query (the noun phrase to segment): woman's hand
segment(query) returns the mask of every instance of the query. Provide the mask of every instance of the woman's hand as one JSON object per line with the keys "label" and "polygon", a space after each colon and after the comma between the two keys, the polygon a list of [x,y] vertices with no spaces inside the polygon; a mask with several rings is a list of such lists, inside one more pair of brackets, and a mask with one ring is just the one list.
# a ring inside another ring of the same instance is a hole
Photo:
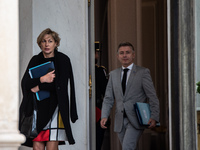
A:
{"label": "woman's hand", "polygon": [[38,92],[39,90],[39,86],[36,86],[34,87],[30,90],[34,93]]}
{"label": "woman's hand", "polygon": [[46,83],[44,82],[48,83],[52,83],[55,77],[55,72],[54,74],[55,70],[54,70],[52,71],[41,77],[40,78],[40,82],[42,83]]}

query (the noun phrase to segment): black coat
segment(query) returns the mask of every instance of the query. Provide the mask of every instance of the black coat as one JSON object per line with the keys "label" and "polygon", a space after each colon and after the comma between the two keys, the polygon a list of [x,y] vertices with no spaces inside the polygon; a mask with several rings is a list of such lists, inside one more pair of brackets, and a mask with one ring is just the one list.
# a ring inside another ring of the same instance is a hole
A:
{"label": "black coat", "polygon": [[[23,98],[20,106],[20,110],[19,129],[20,131],[21,125],[21,119],[25,116],[29,116],[32,114],[33,110],[33,94],[30,89],[38,85],[39,85],[40,90],[49,90],[51,94],[50,98],[43,100],[39,102],[37,100],[37,104],[39,104],[39,108],[38,120],[37,125],[38,133],[44,128],[50,119],[53,114],[55,110],[56,106],[58,106],[64,125],[69,144],[74,144],[75,142],[72,133],[70,124],[70,120],[69,116],[71,117],[71,121],[74,123],[78,118],[76,104],[75,92],[74,81],[71,63],[69,57],[62,53],[55,50],[55,61],[54,59],[55,71],[56,77],[53,83],[40,83],[40,79],[31,79],[29,74],[28,71],[29,68],[36,66],[45,62],[46,61],[41,51],[38,55],[33,56],[29,63],[21,82]],[[27,141],[24,145],[28,146],[32,146],[32,139],[27,139]],[[68,88],[68,84],[70,81],[70,102],[69,99]]]}
{"label": "black coat", "polygon": [[95,65],[95,82],[96,86],[95,84],[96,90],[96,108],[97,106],[100,110],[101,109],[104,95],[105,95],[106,85],[107,87],[107,80],[108,82],[105,72],[105,68],[104,68],[101,66]]}

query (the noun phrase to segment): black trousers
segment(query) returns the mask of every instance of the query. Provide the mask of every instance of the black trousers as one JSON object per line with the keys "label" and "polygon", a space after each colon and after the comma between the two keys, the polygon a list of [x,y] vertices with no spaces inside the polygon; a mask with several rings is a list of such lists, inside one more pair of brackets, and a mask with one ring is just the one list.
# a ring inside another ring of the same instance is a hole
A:
{"label": "black trousers", "polygon": [[101,150],[102,144],[103,142],[105,129],[101,128],[100,123],[101,118],[96,124],[96,150]]}

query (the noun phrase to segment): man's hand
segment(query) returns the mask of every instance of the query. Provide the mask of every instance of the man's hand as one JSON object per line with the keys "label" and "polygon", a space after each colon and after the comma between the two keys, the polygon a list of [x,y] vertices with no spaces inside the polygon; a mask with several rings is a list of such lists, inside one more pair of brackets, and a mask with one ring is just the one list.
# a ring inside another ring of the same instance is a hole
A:
{"label": "man's hand", "polygon": [[55,77],[55,72],[54,74],[55,70],[54,70],[52,71],[41,77],[40,78],[40,82],[42,83],[46,83],[44,82],[48,83],[52,83]]}
{"label": "man's hand", "polygon": [[107,128],[105,125],[107,121],[107,118],[103,118],[103,120],[102,118],[100,123],[102,128],[105,129]]}
{"label": "man's hand", "polygon": [[156,121],[155,120],[150,118],[148,122],[148,124],[151,126],[147,127],[151,129],[154,128],[156,125]]}
{"label": "man's hand", "polygon": [[30,90],[34,93],[38,92],[39,90],[39,86],[36,86],[34,87]]}

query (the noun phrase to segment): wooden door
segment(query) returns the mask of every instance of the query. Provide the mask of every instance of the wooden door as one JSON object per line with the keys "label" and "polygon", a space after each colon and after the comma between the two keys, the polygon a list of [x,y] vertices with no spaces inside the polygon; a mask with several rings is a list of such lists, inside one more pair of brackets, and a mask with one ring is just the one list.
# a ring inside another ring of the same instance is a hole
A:
{"label": "wooden door", "polygon": [[142,0],[142,11],[141,20],[142,28],[141,26],[142,33],[141,37],[142,41],[142,50],[141,54],[142,62],[141,60],[142,66],[146,67],[150,69],[155,88],[160,102],[160,117],[161,127],[157,128],[153,130],[146,129],[143,134],[140,140],[139,145],[139,150],[168,150],[169,141],[168,138],[169,130],[168,126],[169,122],[168,109],[168,81],[167,70],[168,66],[167,59],[167,48],[166,43],[167,39],[166,28],[166,0],[161,1],[159,0]]}

